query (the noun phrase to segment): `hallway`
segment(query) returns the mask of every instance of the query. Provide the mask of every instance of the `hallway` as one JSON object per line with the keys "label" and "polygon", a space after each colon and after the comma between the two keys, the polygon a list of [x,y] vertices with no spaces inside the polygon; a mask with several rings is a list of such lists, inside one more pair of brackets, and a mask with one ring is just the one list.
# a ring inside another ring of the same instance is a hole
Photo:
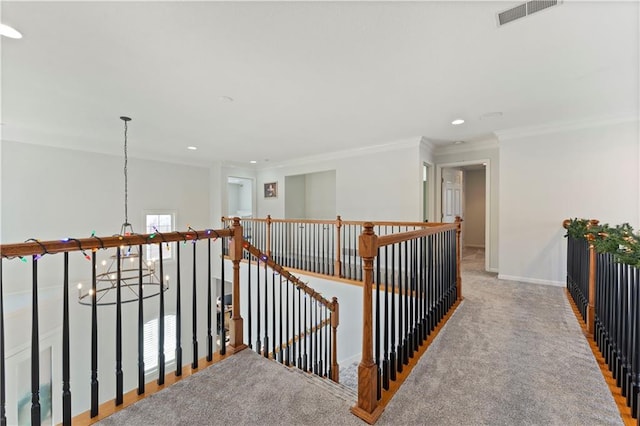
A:
{"label": "hallway", "polygon": [[[564,294],[563,288],[501,281],[483,270],[484,254],[482,250],[464,250],[463,273],[463,294],[465,299],[389,404],[377,423],[381,425],[407,424],[458,425],[567,425],[622,424],[617,408]],[[244,351],[128,408],[101,422],[105,425],[212,424],[226,423],[247,424],[364,424],[347,410],[355,401],[355,395],[344,386],[336,387],[327,382],[265,360],[255,354]]]}

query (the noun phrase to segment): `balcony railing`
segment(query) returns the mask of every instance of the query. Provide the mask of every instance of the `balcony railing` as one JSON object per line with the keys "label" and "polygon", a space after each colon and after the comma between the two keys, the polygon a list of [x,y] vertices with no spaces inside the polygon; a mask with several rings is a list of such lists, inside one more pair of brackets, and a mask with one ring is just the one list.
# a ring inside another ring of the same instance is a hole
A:
{"label": "balcony railing", "polygon": [[638,410],[640,386],[640,270],[637,265],[626,264],[620,261],[616,253],[624,253],[625,249],[615,242],[609,245],[612,252],[601,252],[596,249],[595,242],[596,238],[607,240],[609,236],[598,231],[599,220],[564,220],[563,225],[566,230],[577,224],[576,229],[583,230],[577,235],[573,232],[568,232],[567,257],[567,290],[584,324],[588,336],[596,344],[605,365],[612,374],[617,390],[622,396],[632,418],[638,419]]}
{"label": "balcony railing", "polygon": [[[102,237],[27,242],[0,246],[0,422],[16,423],[16,419],[6,416],[5,326],[3,265],[20,259],[31,266],[31,394],[31,423],[40,425],[40,333],[39,278],[60,283],[63,302],[61,355],[53,358],[61,359],[61,423],[70,424],[72,416],[72,392],[91,394],[86,419],[100,419],[105,413],[98,392],[113,391],[116,408],[125,405],[125,387],[142,396],[149,387],[159,388],[183,376],[183,332],[191,328],[190,342],[191,360],[184,371],[193,371],[213,361],[217,340],[219,356],[227,356],[249,347],[264,356],[338,382],[337,341],[339,306],[336,298],[326,299],[290,272],[287,267],[361,282],[363,290],[362,360],[358,369],[358,402],[351,412],[373,424],[402,381],[461,299],[459,220],[453,224],[437,224],[389,222],[377,223],[337,221],[241,220],[235,217],[224,229]],[[172,288],[168,288],[167,265],[159,258],[160,283],[157,301],[146,298],[148,291],[143,283],[142,261],[139,257],[136,304],[125,304],[121,295],[135,286],[123,284],[123,271],[119,266],[114,279],[115,302],[98,320],[97,261],[104,250],[115,249],[116,264],[127,257],[131,247],[144,254],[144,246],[174,244],[176,258],[172,268]],[[70,273],[83,256],[89,260],[92,285],[88,294],[90,335],[73,336],[72,321],[86,321],[70,317]],[[159,324],[157,355],[158,364],[156,385],[144,387],[147,374],[144,363],[143,323],[150,306]],[[175,371],[168,375],[164,332],[164,313],[169,306],[176,313]],[[105,387],[98,380],[98,357],[112,350],[115,369],[114,385]],[[89,375],[85,383],[71,385],[72,368],[84,354],[83,347],[90,347]],[[215,242],[220,239],[220,297],[217,305],[212,288]],[[99,339],[99,325],[115,322],[115,346]],[[231,260],[231,302],[226,302],[225,275]],[[137,389],[131,384],[134,380],[123,371],[136,364]],[[24,272],[18,277],[13,269],[8,280],[25,282]],[[137,351],[123,351],[131,345],[133,333],[137,336]],[[190,303],[191,315],[183,316],[183,299]],[[42,273],[40,266],[63,263]],[[241,279],[241,262],[246,263],[245,276]],[[204,339],[206,350],[198,349]],[[198,359],[203,351],[207,357]]]}
{"label": "balcony railing", "polygon": [[[364,229],[365,221],[345,221],[339,216],[334,220],[274,219],[268,216],[264,219],[244,218],[240,221],[245,233],[244,237],[255,246],[265,252],[279,264],[288,268],[359,281],[363,280],[363,267],[362,260],[358,253],[358,240]],[[374,223],[374,231],[378,237],[440,226],[441,223],[380,221]],[[222,217],[223,226],[230,226],[234,219]]]}

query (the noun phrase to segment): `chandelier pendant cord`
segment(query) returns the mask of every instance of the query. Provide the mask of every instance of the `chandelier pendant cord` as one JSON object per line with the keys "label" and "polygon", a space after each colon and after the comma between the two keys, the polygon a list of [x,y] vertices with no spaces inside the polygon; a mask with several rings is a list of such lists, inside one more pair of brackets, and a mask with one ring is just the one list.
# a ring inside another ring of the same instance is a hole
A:
{"label": "chandelier pendant cord", "polygon": [[124,180],[125,184],[124,199],[125,224],[128,224],[128,165],[127,142],[128,125],[127,120],[124,120]]}
{"label": "chandelier pendant cord", "polygon": [[120,119],[124,121],[124,208],[125,216],[124,223],[122,228],[121,233],[122,234],[126,233],[127,228],[131,229],[128,219],[128,150],[128,122],[131,121],[131,118],[126,116],[121,116]]}

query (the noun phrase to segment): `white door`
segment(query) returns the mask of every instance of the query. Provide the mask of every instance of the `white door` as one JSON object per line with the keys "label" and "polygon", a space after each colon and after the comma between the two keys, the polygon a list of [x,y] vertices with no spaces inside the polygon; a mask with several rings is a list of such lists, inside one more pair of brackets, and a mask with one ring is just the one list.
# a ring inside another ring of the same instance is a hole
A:
{"label": "white door", "polygon": [[462,194],[463,190],[463,174],[462,170],[456,169],[442,169],[442,208],[441,221],[445,223],[450,223],[455,222],[456,215],[462,217],[463,208],[462,203],[463,198]]}

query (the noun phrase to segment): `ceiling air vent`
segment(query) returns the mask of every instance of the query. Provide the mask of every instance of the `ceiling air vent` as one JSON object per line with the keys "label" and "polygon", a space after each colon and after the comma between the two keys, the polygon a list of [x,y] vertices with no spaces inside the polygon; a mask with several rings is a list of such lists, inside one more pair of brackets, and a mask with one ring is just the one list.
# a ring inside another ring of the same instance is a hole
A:
{"label": "ceiling air vent", "polygon": [[562,0],[532,0],[504,11],[497,14],[498,26],[500,26],[548,8],[562,3]]}

